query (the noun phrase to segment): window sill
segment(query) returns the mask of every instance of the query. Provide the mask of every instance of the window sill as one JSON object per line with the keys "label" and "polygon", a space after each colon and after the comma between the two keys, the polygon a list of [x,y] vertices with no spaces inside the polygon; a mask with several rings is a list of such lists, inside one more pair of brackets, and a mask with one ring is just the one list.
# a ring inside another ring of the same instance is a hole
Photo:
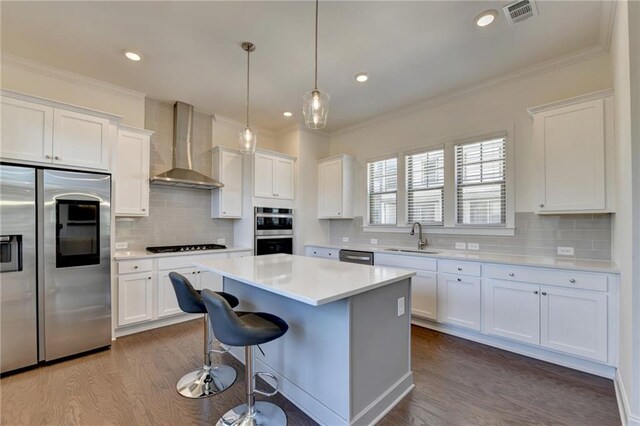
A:
{"label": "window sill", "polygon": [[[480,228],[468,227],[435,227],[424,226],[424,234],[437,235],[467,235],[490,236],[515,236],[515,228],[495,227],[497,228],[487,227]],[[364,225],[362,228],[363,232],[394,233],[409,233],[411,230],[411,226],[378,226]]]}

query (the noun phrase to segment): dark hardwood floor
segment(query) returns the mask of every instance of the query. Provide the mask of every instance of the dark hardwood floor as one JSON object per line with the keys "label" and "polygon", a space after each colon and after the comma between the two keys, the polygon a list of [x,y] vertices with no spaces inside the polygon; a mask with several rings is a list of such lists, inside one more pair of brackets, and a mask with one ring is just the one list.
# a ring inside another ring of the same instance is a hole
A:
{"label": "dark hardwood floor", "polygon": [[[177,394],[174,383],[201,362],[202,324],[199,320],[181,324],[121,338],[114,342],[112,349],[6,376],[0,380],[0,424],[7,425],[212,425],[222,413],[243,401],[243,366],[229,355],[222,356],[223,361],[238,369],[239,379],[231,389],[215,397],[199,400],[189,400]],[[413,371],[416,388],[381,421],[380,425],[538,425],[620,425],[612,381],[589,375],[417,327],[412,328]],[[316,424],[279,394],[270,400],[280,405],[287,413],[290,425],[311,425]]]}

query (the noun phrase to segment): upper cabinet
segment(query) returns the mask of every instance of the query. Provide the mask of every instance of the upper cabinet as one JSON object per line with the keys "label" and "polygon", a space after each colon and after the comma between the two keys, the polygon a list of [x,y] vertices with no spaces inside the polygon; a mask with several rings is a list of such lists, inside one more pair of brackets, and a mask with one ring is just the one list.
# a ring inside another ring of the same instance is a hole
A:
{"label": "upper cabinet", "polygon": [[295,159],[291,157],[274,153],[256,152],[254,156],[254,197],[285,199],[290,200],[294,200],[294,167]]}
{"label": "upper cabinet", "polygon": [[54,165],[76,168],[99,170],[110,170],[110,155],[117,133],[117,127],[120,117],[108,114],[3,90],[2,95],[2,144],[0,155],[3,160]]}
{"label": "upper cabinet", "polygon": [[120,126],[118,137],[114,184],[115,188],[115,216],[149,216],[149,180],[150,158],[150,138],[153,132],[124,126]]}
{"label": "upper cabinet", "polygon": [[242,218],[243,160],[242,155],[239,151],[218,147],[213,149],[212,168],[212,177],[225,185],[217,190],[211,190],[212,202],[212,218]]}
{"label": "upper cabinet", "polygon": [[353,194],[354,158],[348,155],[342,155],[324,159],[318,161],[318,219],[349,219],[353,217],[354,192]]}
{"label": "upper cabinet", "polygon": [[535,211],[540,214],[577,213],[599,213],[612,212],[614,204],[613,145],[613,110],[612,91],[608,90],[528,109],[533,118],[533,135],[536,153],[537,181],[538,187]]}

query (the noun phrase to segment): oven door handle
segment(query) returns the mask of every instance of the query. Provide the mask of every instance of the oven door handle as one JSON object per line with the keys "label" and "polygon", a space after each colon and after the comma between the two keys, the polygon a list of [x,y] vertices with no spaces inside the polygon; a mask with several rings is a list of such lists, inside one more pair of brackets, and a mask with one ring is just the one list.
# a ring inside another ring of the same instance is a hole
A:
{"label": "oven door handle", "polygon": [[293,237],[292,235],[280,236],[274,235],[276,236],[273,235],[269,236],[255,236],[256,240],[273,239],[293,239]]}
{"label": "oven door handle", "polygon": [[263,213],[259,213],[255,215],[258,219],[259,217],[276,218],[293,218],[293,215],[287,214],[271,214]]}
{"label": "oven door handle", "polygon": [[355,260],[366,261],[371,261],[371,258],[367,256],[356,256],[348,255],[344,255],[340,258],[343,259]]}

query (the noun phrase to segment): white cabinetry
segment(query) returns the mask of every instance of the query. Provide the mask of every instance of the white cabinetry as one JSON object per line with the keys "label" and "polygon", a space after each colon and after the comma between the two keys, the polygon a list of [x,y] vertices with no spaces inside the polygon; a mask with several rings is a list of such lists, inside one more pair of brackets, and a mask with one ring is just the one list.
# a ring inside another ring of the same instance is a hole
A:
{"label": "white cabinetry", "polygon": [[153,317],[153,307],[152,302],[154,282],[154,275],[152,271],[152,263],[149,261],[123,261],[118,263],[118,271],[120,275],[118,277],[118,325],[123,326],[151,320]]}
{"label": "white cabinetry", "polygon": [[459,275],[445,274],[442,273],[438,275],[438,303],[439,319],[441,322],[450,324],[479,331],[481,327],[481,282],[480,278]]}
{"label": "white cabinetry", "polygon": [[170,270],[160,271],[158,282],[157,295],[157,317],[160,318],[183,313],[179,306],[175,292],[169,276],[170,272],[176,272],[186,277],[191,283],[194,288],[197,289],[197,278],[195,268],[177,268],[172,271]]}
{"label": "white cabinetry", "polygon": [[340,156],[319,160],[318,165],[318,219],[342,219],[353,218],[353,210],[354,198],[353,189],[354,185],[353,178],[353,173],[354,162],[353,157],[346,155],[340,155]]}
{"label": "white cabinetry", "polygon": [[314,257],[318,257],[328,259],[339,260],[339,249],[319,247],[306,246],[305,251],[305,256]]}
{"label": "white cabinetry", "polygon": [[115,167],[115,216],[149,216],[149,173],[150,151],[150,137],[154,132],[124,126],[120,126],[118,135],[117,156]]}
{"label": "white cabinetry", "polygon": [[507,281],[488,279],[483,284],[483,331],[488,334],[536,345],[540,344],[540,291],[538,285]]}
{"label": "white cabinetry", "polygon": [[86,169],[103,170],[110,170],[110,154],[117,135],[117,125],[121,117],[8,91],[2,90],[2,147],[0,153],[2,159]]}
{"label": "white cabinetry", "polygon": [[611,91],[605,91],[528,109],[533,118],[533,134],[536,153],[538,192],[535,209],[539,213],[572,213],[605,212],[613,211],[613,172],[612,161],[613,107]]}
{"label": "white cabinetry", "polygon": [[212,177],[225,185],[217,190],[211,190],[212,202],[212,218],[242,218],[242,212],[243,162],[242,155],[239,151],[218,147],[213,149],[212,167],[213,165]]}
{"label": "white cabinetry", "polygon": [[286,199],[293,200],[294,196],[294,159],[290,157],[278,155],[274,153],[256,152],[254,156],[254,197]]}

